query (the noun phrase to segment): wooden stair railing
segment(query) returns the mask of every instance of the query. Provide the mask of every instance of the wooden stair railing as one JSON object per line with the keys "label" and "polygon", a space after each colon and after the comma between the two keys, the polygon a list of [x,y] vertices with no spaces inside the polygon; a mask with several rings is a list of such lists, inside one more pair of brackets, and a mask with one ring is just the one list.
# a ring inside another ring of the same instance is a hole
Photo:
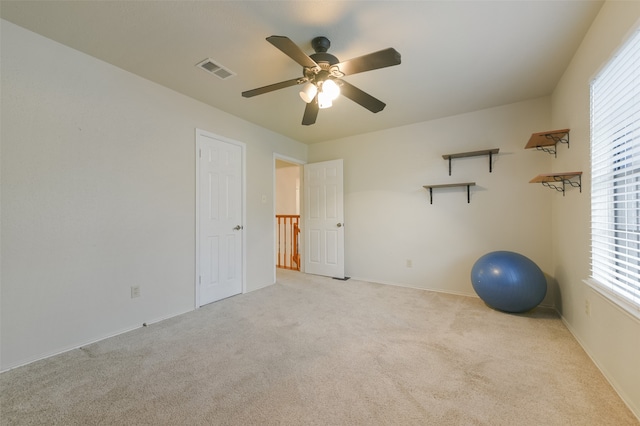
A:
{"label": "wooden stair railing", "polygon": [[300,215],[276,215],[277,223],[277,267],[280,268],[300,271],[299,235],[300,231],[299,225],[300,219]]}

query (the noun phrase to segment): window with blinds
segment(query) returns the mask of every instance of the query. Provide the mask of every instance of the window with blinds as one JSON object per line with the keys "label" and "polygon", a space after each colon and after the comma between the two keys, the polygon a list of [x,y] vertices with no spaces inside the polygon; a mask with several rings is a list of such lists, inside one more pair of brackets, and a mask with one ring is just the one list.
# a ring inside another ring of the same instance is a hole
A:
{"label": "window with blinds", "polygon": [[608,63],[591,84],[591,170],[592,176],[591,199],[591,241],[592,272],[589,284],[604,293],[635,316],[640,317],[640,29],[634,32],[615,57]]}

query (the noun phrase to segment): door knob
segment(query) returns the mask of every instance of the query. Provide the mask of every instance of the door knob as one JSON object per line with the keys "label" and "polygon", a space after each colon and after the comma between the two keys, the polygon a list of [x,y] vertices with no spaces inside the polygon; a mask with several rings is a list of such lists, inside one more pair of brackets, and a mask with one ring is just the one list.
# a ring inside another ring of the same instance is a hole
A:
{"label": "door knob", "polygon": [[243,226],[239,225],[237,225],[237,226],[233,228],[233,229],[237,231],[238,230],[242,230],[243,228]]}
{"label": "door knob", "polygon": [[339,228],[343,226],[343,224],[342,223],[338,223],[337,226]]}

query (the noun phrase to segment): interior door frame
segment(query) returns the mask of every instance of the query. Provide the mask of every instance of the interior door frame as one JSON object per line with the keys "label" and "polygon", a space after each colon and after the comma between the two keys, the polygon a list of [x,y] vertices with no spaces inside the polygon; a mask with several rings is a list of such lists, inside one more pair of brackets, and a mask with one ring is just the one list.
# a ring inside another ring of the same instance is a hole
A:
{"label": "interior door frame", "polygon": [[[273,257],[273,283],[277,282],[277,251],[275,250],[277,238],[276,201],[277,180],[276,171],[276,160],[280,160],[299,165],[300,171],[300,199],[303,200],[304,192],[304,179],[303,166],[308,162],[291,157],[279,154],[275,152],[273,154],[273,191],[272,189],[273,197],[273,242],[272,247],[274,248]],[[300,201],[300,225],[301,229],[304,225],[303,221],[304,203]],[[304,237],[301,231],[299,243],[302,249],[304,246]],[[301,266],[300,272],[304,273],[304,262]]]}
{"label": "interior door frame", "polygon": [[[200,287],[199,283],[200,271],[200,185],[200,154],[201,144],[198,136],[207,137],[238,146],[241,148],[241,175],[242,179],[241,188],[241,201],[242,223],[246,224],[246,144],[242,142],[219,135],[196,127],[195,132],[195,151],[194,155],[196,165],[195,176],[195,274],[194,278],[195,294],[194,301],[195,309],[200,308]],[[246,293],[246,240],[247,230],[242,231],[242,294]]]}

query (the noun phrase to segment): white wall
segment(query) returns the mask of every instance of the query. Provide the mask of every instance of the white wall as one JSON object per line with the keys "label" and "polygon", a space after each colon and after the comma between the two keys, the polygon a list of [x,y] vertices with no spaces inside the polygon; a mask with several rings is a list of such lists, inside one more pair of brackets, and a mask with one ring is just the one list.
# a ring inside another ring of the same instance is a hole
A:
{"label": "white wall", "polygon": [[[1,150],[2,207],[1,334],[0,366],[3,370],[194,308],[195,222],[195,128],[199,128],[247,143],[247,216],[245,226],[247,237],[247,286],[250,291],[272,283],[274,274],[273,191],[273,152],[306,161],[307,146],[278,135],[1,20],[2,107]],[[130,299],[130,285],[141,285],[141,298]]]}
{"label": "white wall", "polygon": [[[640,2],[610,1],[604,5],[552,96],[552,120],[554,127],[571,127],[571,149],[561,150],[553,166],[556,172],[583,170],[583,192],[580,196],[564,199],[558,198],[553,200],[553,273],[559,284],[562,296],[559,308],[567,325],[637,416],[640,417],[640,322],[620,310],[581,281],[590,276],[590,136],[589,109],[590,101],[589,82],[626,39],[632,29],[640,25]],[[590,303],[591,314],[587,315],[585,308],[586,302]]]}
{"label": "white wall", "polygon": [[282,162],[276,169],[276,214],[285,215],[296,215],[300,214],[299,210],[300,178],[300,165],[288,165]]}
{"label": "white wall", "polygon": [[[532,132],[548,130],[550,123],[550,98],[542,98],[447,118],[311,145],[309,149],[309,162],[344,158],[345,206],[345,251],[346,275],[374,281],[470,295],[475,295],[470,280],[470,271],[474,262],[485,253],[496,250],[512,250],[526,255],[538,264],[545,273],[551,274],[552,260],[550,254],[550,205],[553,192],[541,186],[528,183],[536,174],[550,172],[551,160],[549,154],[523,149]],[[441,158],[443,154],[481,150],[499,147],[500,152],[494,160],[493,172],[489,173],[489,157],[453,159],[452,176],[448,176],[448,162]],[[429,204],[429,194],[422,185],[474,181],[478,185],[471,188],[471,202],[467,204],[465,188],[434,190],[433,205]],[[407,267],[407,260],[411,260],[413,267]],[[572,199],[578,194],[568,194]],[[552,303],[549,297],[544,303]]]}

